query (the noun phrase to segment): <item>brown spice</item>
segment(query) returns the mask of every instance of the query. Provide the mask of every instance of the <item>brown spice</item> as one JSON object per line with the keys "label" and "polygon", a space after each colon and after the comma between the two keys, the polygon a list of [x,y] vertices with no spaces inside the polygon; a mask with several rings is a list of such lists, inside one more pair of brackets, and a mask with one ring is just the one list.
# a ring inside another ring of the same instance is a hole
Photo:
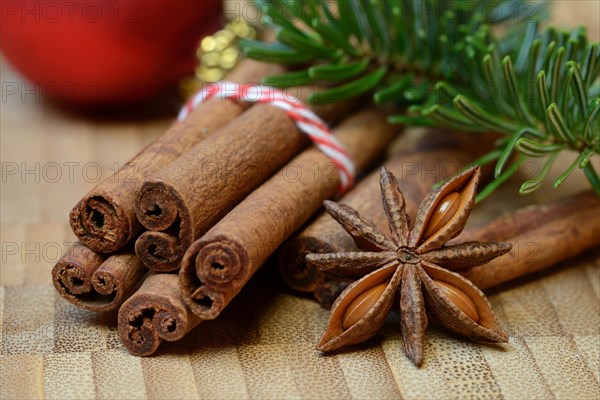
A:
{"label": "brown spice", "polygon": [[[70,214],[70,223],[73,231],[80,241],[95,251],[104,253],[116,251],[130,241],[141,228],[135,214],[134,205],[135,196],[145,178],[159,170],[176,159],[191,148],[242,113],[249,105],[226,100],[213,99],[192,111],[186,120],[176,123],[164,134],[158,138],[124,165],[115,175],[106,179],[89,192],[73,209]],[[245,60],[229,75],[228,80],[244,83],[260,82],[263,77],[283,71],[281,66]]]}
{"label": "brown spice", "polygon": [[202,321],[192,313],[184,303],[181,297],[177,276],[172,274],[151,274],[144,281],[141,287],[119,308],[118,321],[118,327],[120,339],[125,347],[131,354],[139,356],[147,356],[153,354],[163,340],[174,341],[181,339],[188,332]]}
{"label": "brown spice", "polygon": [[[480,153],[486,151],[488,143],[484,142],[474,146],[463,135],[451,132],[428,131],[425,135],[421,135],[417,141],[402,145],[385,164],[390,171],[399,177],[407,202],[406,206],[408,215],[415,215],[418,203],[436,182],[449,177]],[[329,279],[305,261],[305,256],[310,253],[330,253],[356,250],[353,240],[328,213],[322,213],[304,229],[282,246],[279,252],[278,265],[283,280],[292,288],[301,292],[328,293],[327,297],[319,295],[321,305],[326,307],[340,292],[335,293],[332,289],[342,287],[338,284],[329,284]],[[359,212],[365,217],[381,227],[384,233],[388,233],[385,214],[382,208],[379,196],[379,174],[376,170],[356,185],[341,201]]]}
{"label": "brown spice", "polygon": [[[414,226],[410,229],[404,199],[397,180],[388,170],[382,167],[380,183],[382,199],[391,234],[387,236],[349,207],[331,202],[325,202],[326,210],[352,237],[362,252],[315,254],[307,254],[307,260],[326,272],[355,277],[359,271],[363,276],[345,289],[333,305],[329,324],[318,346],[321,351],[333,351],[350,344],[360,343],[375,334],[391,309],[398,290],[400,294],[401,326],[406,353],[416,365],[422,364],[424,333],[427,325],[426,308],[449,329],[475,340],[498,342],[508,342],[508,336],[498,324],[489,303],[481,291],[468,280],[457,274],[430,262],[428,253],[437,252],[438,258],[461,261],[454,263],[467,267],[476,266],[508,252],[512,246],[505,243],[480,243],[468,246],[461,244],[443,246],[446,242],[462,232],[473,205],[480,173],[477,166],[458,175],[425,197],[419,208]],[[446,200],[455,192],[458,196],[458,207],[448,207]],[[443,286],[434,282],[441,281]]]}
{"label": "brown spice", "polygon": [[[136,252],[146,266],[156,271],[171,271],[177,269],[186,249],[247,195],[268,178],[309,143],[307,135],[301,132],[285,111],[267,104],[258,104],[165,168],[147,178],[137,196],[135,207],[139,220],[149,231],[141,235],[136,244]],[[320,109],[320,116],[329,121],[333,121],[348,110],[348,104],[338,103]]]}
{"label": "brown spice", "polygon": [[531,206],[506,215],[480,226],[464,232],[458,239],[475,240],[503,240],[512,244],[513,248],[510,252],[486,264],[459,272],[481,289],[486,289],[557,264],[583,252],[600,246],[600,201],[591,190],[576,195],[570,196],[550,204]]}
{"label": "brown spice", "polygon": [[118,308],[137,286],[145,274],[147,270],[135,255],[132,248],[126,249],[109,256],[99,254],[80,243],[78,243],[68,249],[52,270],[52,281],[59,295],[78,307],[92,311],[110,311]]}
{"label": "brown spice", "polygon": [[[318,149],[312,148],[300,154],[239,204],[200,239],[190,246],[183,258],[180,279],[184,297],[194,313],[206,319],[215,318],[282,242],[320,207],[323,200],[334,195],[339,185],[339,177],[334,163]],[[359,171],[378,158],[395,136],[398,128],[386,122],[387,113],[370,109],[348,118],[333,130],[337,138],[346,148]]]}

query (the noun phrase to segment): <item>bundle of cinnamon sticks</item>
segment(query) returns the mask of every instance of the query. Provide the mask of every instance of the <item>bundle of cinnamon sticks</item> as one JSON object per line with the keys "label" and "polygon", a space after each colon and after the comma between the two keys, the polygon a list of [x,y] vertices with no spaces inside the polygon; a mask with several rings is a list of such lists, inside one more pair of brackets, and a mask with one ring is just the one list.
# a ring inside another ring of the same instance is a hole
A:
{"label": "bundle of cinnamon sticks", "polygon": [[[144,257],[134,251],[135,245],[140,239],[141,225],[135,211],[135,199],[145,181],[158,174],[182,155],[197,148],[206,140],[221,130],[226,130],[229,123],[244,113],[248,105],[227,100],[212,99],[193,111],[185,120],[174,123],[170,129],[135,156],[118,171],[117,178],[112,177],[100,183],[75,205],[69,216],[72,229],[80,241],[63,255],[52,271],[54,285],[61,296],[77,306],[94,311],[108,311],[118,309],[123,302],[141,283],[148,270],[149,264],[143,263]],[[279,66],[247,60],[231,74],[230,79],[244,83],[259,82],[265,75],[282,71]],[[191,165],[181,171],[192,171]]]}
{"label": "bundle of cinnamon sticks", "polygon": [[[127,179],[110,179],[98,185],[75,206],[70,215],[71,226],[80,242],[64,254],[52,271],[54,285],[61,296],[77,306],[94,311],[119,310],[119,330],[122,341],[132,354],[146,355],[154,352],[162,340],[177,340],[203,320],[216,317],[272,252],[319,208],[322,201],[334,195],[340,180],[336,165],[316,148],[308,148],[309,139],[282,109],[266,104],[252,104],[214,98],[194,108],[186,119],[178,122],[126,164]],[[396,135],[398,128],[386,122],[387,114],[383,111],[365,108],[334,126],[333,132],[350,153],[359,171],[375,163]],[[212,246],[210,269],[217,276],[215,286],[207,281],[192,297],[176,275],[166,273],[177,271],[188,248],[198,239],[222,241]],[[257,84],[263,77],[282,71],[281,67],[245,60],[227,79],[242,84]],[[339,103],[310,108],[324,120],[333,125],[351,110],[352,103]],[[228,251],[241,261],[236,270],[221,257]],[[236,232],[229,229],[238,214],[254,223],[240,223]],[[293,94],[301,99],[310,91],[299,87]],[[210,301],[211,315],[201,312]],[[276,235],[264,242],[261,236]]]}
{"label": "bundle of cinnamon sticks", "polygon": [[[178,340],[200,323],[217,317],[261,266],[279,249],[279,265],[284,280],[297,290],[313,293],[322,304],[328,305],[347,283],[333,280],[318,273],[304,262],[304,254],[312,252],[352,250],[352,239],[322,214],[283,246],[284,242],[320,210],[323,200],[335,197],[341,178],[336,164],[310,142],[285,112],[268,104],[251,104],[214,98],[194,108],[185,120],[177,122],[166,132],[129,161],[121,171],[127,170],[127,179],[110,179],[97,185],[70,212],[70,224],[80,242],[64,254],[52,271],[54,285],[61,296],[78,307],[93,311],[118,311],[119,336],[129,352],[136,355],[149,355],[155,352],[162,341]],[[577,238],[578,244],[567,249],[542,252],[535,268],[547,266],[598,244],[598,225],[590,226],[588,215],[583,209],[599,211],[599,204],[595,196],[581,195],[547,207],[537,206],[469,231],[465,235],[482,240],[526,241],[541,234],[548,241]],[[483,145],[473,146],[460,135],[432,131],[416,142],[401,145],[387,161],[388,169],[400,177],[410,213],[434,183],[453,174],[485,149]],[[388,124],[386,111],[365,106],[351,113],[354,104],[340,103],[311,109],[333,127],[332,132],[351,157],[359,172],[377,165],[397,134],[400,127]],[[384,216],[378,203],[376,179],[370,174],[342,199],[381,227]],[[510,263],[503,259],[491,266],[483,266],[467,272],[471,280],[485,288],[530,271],[519,263]],[[259,82],[262,78],[283,70],[277,66],[244,60],[227,80],[246,84]],[[557,230],[557,225],[578,222],[581,227],[579,234]],[[301,98],[310,91],[301,88],[293,94]],[[524,221],[536,221],[539,214],[544,216],[544,224]]]}

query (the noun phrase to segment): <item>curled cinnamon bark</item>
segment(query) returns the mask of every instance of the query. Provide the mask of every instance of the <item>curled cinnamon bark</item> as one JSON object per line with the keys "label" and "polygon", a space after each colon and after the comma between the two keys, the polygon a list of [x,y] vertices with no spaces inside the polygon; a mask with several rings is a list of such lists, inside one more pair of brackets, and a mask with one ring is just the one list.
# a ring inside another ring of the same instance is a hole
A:
{"label": "curled cinnamon bark", "polygon": [[600,208],[600,201],[592,191],[588,191],[568,197],[547,205],[535,205],[507,214],[478,227],[467,230],[457,239],[464,240],[501,240],[513,244],[513,250],[491,262],[460,273],[480,288],[486,289],[554,265],[592,248],[600,247],[600,226],[599,222]]}
{"label": "curled cinnamon bark", "polygon": [[[488,142],[480,143],[475,147],[458,133],[433,131],[427,133],[415,142],[410,142],[396,151],[384,165],[398,178],[406,200],[406,209],[409,216],[415,216],[418,204],[436,182],[450,177],[475,157],[487,149]],[[289,286],[298,291],[317,294],[324,302],[319,301],[325,307],[330,306],[332,301],[343,289],[343,285],[330,284],[325,275],[306,262],[305,258],[308,253],[328,253],[356,251],[356,247],[351,237],[328,214],[323,213],[303,230],[281,247],[278,257],[278,265],[282,278]],[[384,233],[389,233],[385,214],[379,196],[379,172],[373,172],[359,183],[339,201],[355,210],[381,228]],[[319,294],[324,291],[330,295],[324,297]],[[320,288],[325,284],[327,288]]]}
{"label": "curled cinnamon bark", "polygon": [[[135,207],[138,218],[142,225],[151,231],[161,231],[161,234],[146,232],[136,241],[136,253],[151,270],[164,272],[177,269],[186,249],[247,195],[267,179],[284,164],[310,143],[306,134],[300,131],[292,119],[283,110],[267,104],[258,104],[165,168],[146,179],[136,198]],[[327,121],[334,121],[344,112],[348,112],[348,104],[338,103],[315,110]]]}
{"label": "curled cinnamon bark", "polygon": [[[163,135],[158,138],[123,166],[115,175],[108,178],[93,189],[73,208],[70,214],[70,223],[73,231],[80,241],[95,251],[106,253],[116,251],[134,237],[141,227],[136,217],[134,207],[135,196],[146,177],[159,170],[176,159],[191,148],[242,113],[249,105],[227,100],[214,99],[194,109],[184,121],[177,122]],[[260,82],[263,77],[282,71],[282,67],[272,64],[267,64],[249,60],[245,60],[229,75],[228,80],[244,83]]]}
{"label": "curled cinnamon bark", "polygon": [[53,283],[58,293],[64,298],[78,307],[92,311],[110,311],[118,308],[139,283],[147,270],[135,255],[132,248],[109,256],[98,254],[81,243],[77,243],[64,254],[52,270]]}
{"label": "curled cinnamon bark", "polygon": [[487,241],[497,241],[504,240],[515,237],[524,232],[536,229],[552,221],[556,221],[577,213],[597,210],[599,203],[598,198],[590,191],[585,191],[580,193],[565,197],[548,204],[543,204],[531,205],[520,209],[513,212],[502,215],[488,222],[475,226],[467,228],[457,239],[464,241],[476,240]]}
{"label": "curled cinnamon bark", "polygon": [[120,339],[125,347],[131,354],[139,356],[147,356],[153,354],[163,340],[174,341],[181,339],[184,335],[200,323],[201,319],[195,316],[184,303],[181,297],[177,276],[172,274],[151,274],[144,281],[141,287],[119,308],[118,321],[118,327]]}
{"label": "curled cinnamon bark", "polygon": [[[334,163],[318,149],[312,147],[298,156],[240,203],[200,239],[192,244],[185,254],[180,272],[180,281],[184,298],[194,313],[205,319],[215,318],[273,252],[290,234],[304,223],[321,205],[322,201],[334,195],[339,185],[339,176]],[[365,110],[343,121],[333,132],[346,148],[359,170],[370,164],[380,155],[395,136],[398,128],[388,124],[384,112],[373,110]]]}

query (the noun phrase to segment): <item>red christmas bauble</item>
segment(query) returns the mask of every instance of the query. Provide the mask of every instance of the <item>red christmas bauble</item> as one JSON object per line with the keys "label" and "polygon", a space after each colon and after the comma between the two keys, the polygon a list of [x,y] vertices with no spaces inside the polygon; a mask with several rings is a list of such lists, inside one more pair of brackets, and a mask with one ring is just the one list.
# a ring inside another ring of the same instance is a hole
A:
{"label": "red christmas bauble", "polygon": [[198,1],[88,1],[47,2],[43,1],[1,1],[0,3],[2,17],[0,45],[6,58],[33,83],[22,85],[21,91],[32,91],[34,87],[51,101],[88,106],[115,105],[142,101],[158,93],[192,70],[195,65],[194,52],[200,38],[219,29],[222,4],[218,0]]}

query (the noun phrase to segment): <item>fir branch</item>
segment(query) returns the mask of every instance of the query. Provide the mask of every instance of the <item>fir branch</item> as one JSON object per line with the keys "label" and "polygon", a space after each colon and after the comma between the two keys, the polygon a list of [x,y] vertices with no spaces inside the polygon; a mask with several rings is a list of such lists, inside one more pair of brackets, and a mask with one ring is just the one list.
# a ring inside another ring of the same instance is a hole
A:
{"label": "fir branch", "polygon": [[[265,61],[278,60],[287,64],[309,64],[307,70],[312,83],[323,83],[331,85],[347,85],[384,66],[388,71],[373,90],[377,98],[408,105],[424,101],[426,97],[414,95],[422,86],[423,80],[434,83],[442,79],[450,79],[454,81],[469,81],[470,69],[476,68],[472,59],[488,48],[490,35],[488,24],[499,24],[514,15],[514,9],[525,4],[525,0],[487,0],[468,2],[446,0],[426,1],[372,0],[309,0],[305,1],[289,0],[255,0],[263,14],[263,24],[276,30],[277,41],[274,45],[253,41],[241,42],[242,51],[249,57]],[[387,87],[402,79],[402,89],[390,97]],[[356,85],[357,89],[348,91],[348,96],[359,96],[362,85]],[[281,82],[270,80],[281,86],[294,83],[285,77]],[[496,11],[493,20],[486,16],[491,10]],[[409,76],[411,81],[403,80]],[[337,11],[331,12],[332,7]]]}
{"label": "fir branch", "polygon": [[[305,69],[266,79],[266,83],[279,87],[320,83],[331,88],[310,95],[312,102],[338,101],[371,91],[377,104],[392,102],[406,111],[389,119],[393,122],[425,126],[434,125],[475,132],[496,132],[506,136],[484,161],[496,161],[495,180],[482,191],[480,198],[487,196],[504,181],[508,180],[529,157],[547,158],[540,175],[523,183],[520,193],[529,193],[541,186],[559,152],[574,151],[578,153],[577,160],[555,180],[557,187],[576,169],[582,169],[594,189],[600,194],[600,180],[590,161],[600,150],[600,60],[599,44],[588,42],[584,29],[565,31],[551,28],[539,33],[538,24],[543,11],[531,19],[525,15],[537,4],[520,0],[484,0],[468,2],[446,0],[405,2],[397,0],[262,0],[257,2],[263,11],[264,23],[276,29],[278,42],[271,44],[243,42],[243,51],[247,56],[263,60],[297,65]],[[521,22],[501,38],[492,34],[491,26],[503,23],[512,17]],[[506,167],[515,152],[520,154],[517,161]],[[489,9],[496,10],[494,18],[490,17]]]}
{"label": "fir branch", "polygon": [[[582,169],[595,191],[600,194],[596,172],[589,160],[600,151],[600,122],[596,121],[600,110],[600,98],[594,96],[594,85],[600,78],[600,69],[596,65],[600,55],[598,43],[588,43],[581,28],[570,33],[557,31],[551,28],[524,42],[521,49],[510,52],[500,61],[493,55],[497,50],[495,45],[482,59],[482,67],[478,75],[490,86],[481,90],[472,90],[466,85],[461,89],[470,95],[458,95],[453,102],[446,101],[440,92],[440,100],[435,106],[446,112],[458,111],[482,132],[490,130],[507,135],[509,139],[500,148],[502,153],[497,162],[495,170],[495,179],[508,178],[506,174],[517,170],[504,168],[514,149],[525,158],[545,158],[546,162],[538,176],[523,183],[519,193],[530,193],[541,186],[558,154],[564,151],[573,151],[579,154],[571,166],[556,178],[553,187],[558,187],[577,168]],[[528,58],[514,67],[512,61],[524,53],[524,49],[530,50]],[[489,93],[492,87],[496,89],[496,98]],[[490,189],[497,187],[496,182],[492,182]],[[465,112],[465,103],[470,107]]]}

